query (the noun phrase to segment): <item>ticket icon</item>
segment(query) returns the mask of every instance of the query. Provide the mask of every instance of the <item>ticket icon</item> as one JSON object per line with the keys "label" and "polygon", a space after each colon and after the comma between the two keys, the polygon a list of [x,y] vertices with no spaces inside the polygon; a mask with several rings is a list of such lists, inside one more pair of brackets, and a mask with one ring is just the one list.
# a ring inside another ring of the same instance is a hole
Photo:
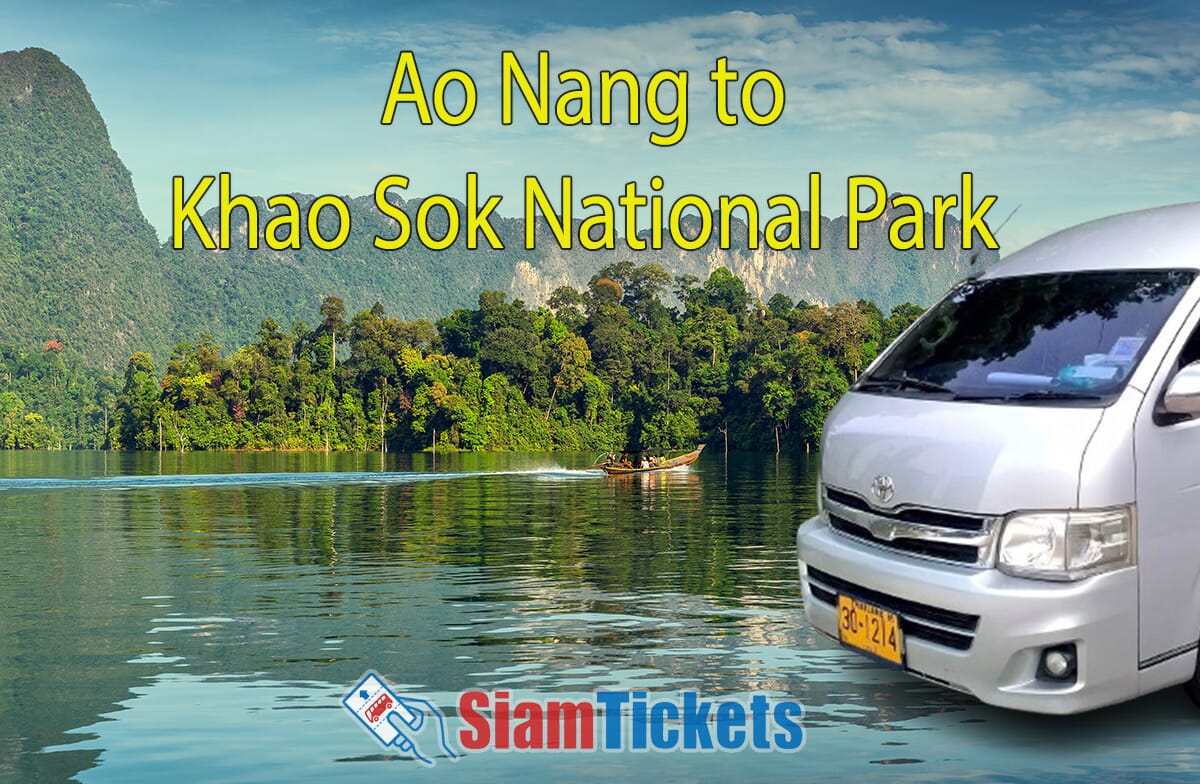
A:
{"label": "ticket icon", "polygon": [[373,672],[367,672],[343,698],[342,704],[379,743],[386,747],[394,747],[426,765],[432,766],[434,762],[429,754],[423,752],[417,744],[417,735],[428,725],[436,725],[437,743],[448,758],[457,759],[458,755],[447,741],[444,716],[438,708],[423,698],[403,697],[395,693],[382,677]]}

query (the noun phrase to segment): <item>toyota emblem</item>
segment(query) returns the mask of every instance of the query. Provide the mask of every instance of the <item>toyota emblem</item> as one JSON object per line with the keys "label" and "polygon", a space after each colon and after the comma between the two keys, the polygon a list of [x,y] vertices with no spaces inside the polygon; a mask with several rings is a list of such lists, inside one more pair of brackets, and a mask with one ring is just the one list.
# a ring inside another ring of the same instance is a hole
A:
{"label": "toyota emblem", "polygon": [[887,503],[893,498],[895,490],[892,477],[885,475],[878,475],[873,481],[871,488],[876,499],[882,503]]}

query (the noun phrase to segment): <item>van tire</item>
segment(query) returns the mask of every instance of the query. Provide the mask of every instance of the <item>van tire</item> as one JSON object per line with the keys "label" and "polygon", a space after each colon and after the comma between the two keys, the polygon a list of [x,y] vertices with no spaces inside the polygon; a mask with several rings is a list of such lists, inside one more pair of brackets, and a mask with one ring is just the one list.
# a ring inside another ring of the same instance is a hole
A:
{"label": "van tire", "polygon": [[1192,679],[1185,683],[1183,687],[1192,702],[1200,709],[1200,679],[1194,675]]}
{"label": "van tire", "polygon": [[1183,687],[1189,697],[1196,706],[1200,708],[1200,657],[1198,657],[1196,668],[1191,679],[1184,683]]}

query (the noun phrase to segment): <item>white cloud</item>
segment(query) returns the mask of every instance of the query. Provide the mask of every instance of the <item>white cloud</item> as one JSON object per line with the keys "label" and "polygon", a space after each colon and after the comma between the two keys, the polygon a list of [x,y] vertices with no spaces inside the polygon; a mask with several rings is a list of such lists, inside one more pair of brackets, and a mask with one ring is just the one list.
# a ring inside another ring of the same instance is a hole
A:
{"label": "white cloud", "polygon": [[1066,71],[1055,72],[1053,76],[1061,84],[1069,88],[1109,90],[1117,90],[1132,89],[1138,87],[1138,80],[1129,74],[1110,70],[1097,70],[1085,68]]}
{"label": "white cloud", "polygon": [[135,11],[161,9],[171,7],[176,4],[172,0],[146,0],[143,2],[130,2],[124,1],[112,2],[106,3],[107,7],[128,11]]}
{"label": "white cloud", "polygon": [[1099,148],[1116,148],[1134,144],[1200,136],[1200,113],[1154,109],[1131,109],[1127,110],[1101,110],[1090,112],[1080,112],[1064,120],[1038,128],[1027,135],[1027,141],[1056,148],[1078,149]]}
{"label": "white cloud", "polygon": [[999,147],[999,141],[995,135],[983,132],[963,131],[947,131],[933,133],[920,140],[920,149],[926,154],[945,157],[964,158],[980,153],[988,153],[996,151]]}
{"label": "white cloud", "polygon": [[[1151,89],[1189,82],[1200,74],[1200,22],[1189,19],[1164,19],[1159,15],[1149,16],[1135,9],[1118,16],[1107,17],[1089,16],[1058,20],[1055,24],[1022,33],[1035,46],[1053,56],[1055,73],[1119,74],[1128,76],[1144,89]],[[1093,86],[1130,87],[1134,81],[1106,82],[1097,77]]]}

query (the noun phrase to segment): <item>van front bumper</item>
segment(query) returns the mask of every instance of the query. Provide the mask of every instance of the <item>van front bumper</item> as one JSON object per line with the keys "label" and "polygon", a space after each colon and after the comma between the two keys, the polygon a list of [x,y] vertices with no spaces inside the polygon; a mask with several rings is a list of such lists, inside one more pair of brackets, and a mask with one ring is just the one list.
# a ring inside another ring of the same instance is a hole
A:
{"label": "van front bumper", "polygon": [[[810,624],[836,641],[838,637],[836,594],[856,595],[899,614],[913,632],[904,634],[905,668],[914,674],[967,693],[989,704],[1032,712],[1062,714],[1084,711],[1138,696],[1139,687],[1138,654],[1138,584],[1135,566],[1073,582],[1049,582],[1012,577],[997,570],[960,567],[916,558],[860,543],[837,533],[819,516],[804,523],[796,533],[804,604]],[[1043,649],[1070,643],[1077,649],[1077,673],[1074,683],[1057,682],[1036,676]],[[966,619],[977,616],[972,632]]]}

